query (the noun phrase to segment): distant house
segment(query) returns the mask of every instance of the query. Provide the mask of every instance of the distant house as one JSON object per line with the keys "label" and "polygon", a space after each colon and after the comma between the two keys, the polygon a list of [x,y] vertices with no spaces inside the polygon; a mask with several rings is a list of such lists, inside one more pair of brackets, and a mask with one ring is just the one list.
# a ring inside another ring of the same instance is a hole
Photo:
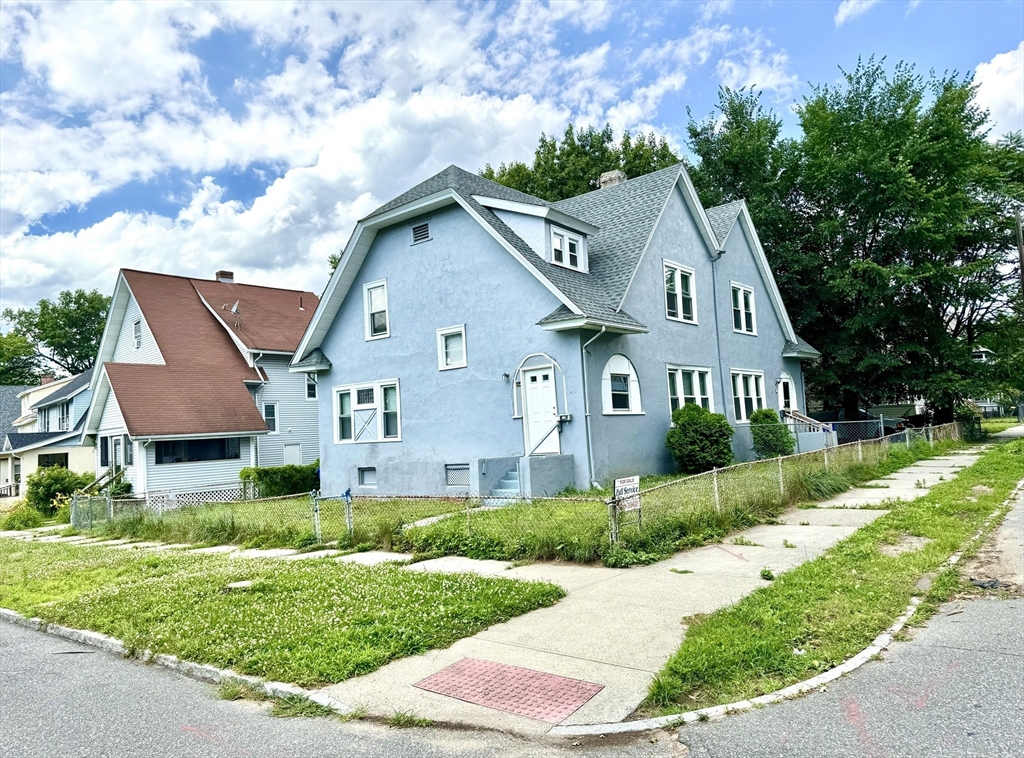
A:
{"label": "distant house", "polygon": [[[980,398],[972,398],[971,400],[978,408],[984,417],[989,418],[1002,416],[1005,412],[1002,404],[998,398],[986,397]],[[980,363],[988,364],[994,362],[995,358],[995,353],[990,349],[983,347],[976,347],[972,352],[972,359]]]}
{"label": "distant house", "polygon": [[18,394],[22,411],[0,443],[0,490],[13,496],[21,495],[21,483],[38,469],[58,465],[80,473],[92,471],[93,451],[89,442],[83,447],[81,436],[81,427],[92,396],[89,386],[92,374],[92,369],[81,374],[25,389]]}
{"label": "distant house", "polygon": [[455,492],[546,494],[626,475],[673,471],[675,467],[664,443],[674,409],[691,402],[725,415],[738,430],[735,454],[742,459],[752,455],[747,419],[759,408],[804,409],[803,361],[819,354],[795,334],[744,201],[704,210],[682,164],[631,180],[618,171],[602,176],[601,189],[554,204],[516,191],[452,166],[406,192],[359,221],[294,357],[293,370],[318,372],[320,389],[321,482],[325,492],[420,494]]}
{"label": "distant house", "polygon": [[81,433],[96,443],[93,467],[97,473],[123,468],[136,493],[174,490],[200,492],[238,487],[241,468],[311,462],[318,456],[317,377],[287,370],[294,350],[319,300],[313,293],[235,283],[231,272],[218,272],[214,281],[123,269],[119,273],[91,384],[93,400]]}

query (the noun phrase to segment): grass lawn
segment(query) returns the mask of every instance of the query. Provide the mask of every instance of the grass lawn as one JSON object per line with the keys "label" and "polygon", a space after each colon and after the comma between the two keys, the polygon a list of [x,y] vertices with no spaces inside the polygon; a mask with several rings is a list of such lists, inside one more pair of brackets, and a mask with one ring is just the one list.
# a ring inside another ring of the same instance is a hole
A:
{"label": "grass lawn", "polygon": [[[329,559],[292,562],[184,554],[176,551],[150,553],[0,539],[0,606],[64,625],[93,630],[121,639],[133,650],[150,650],[274,680],[317,686],[370,672],[394,659],[448,646],[459,639],[536,608],[551,605],[565,595],[560,588],[547,584],[461,574],[450,575],[409,572],[393,566],[363,567],[336,563]],[[225,584],[242,580],[255,582],[247,591],[224,592]]]}
{"label": "grass lawn", "polygon": [[[948,597],[960,582],[956,569],[943,569],[943,563],[970,538],[1024,476],[1024,443],[1017,442],[992,449],[976,464],[914,502],[897,504],[890,513],[865,527],[818,558],[780,576],[773,584],[748,596],[733,606],[703,617],[690,619],[686,639],[650,686],[646,709],[653,713],[671,713],[740,700],[771,692],[837,665],[866,646],[904,611],[913,595],[921,594],[914,585],[925,572],[940,572],[919,613]],[[878,550],[909,535],[932,540],[921,549],[890,558]],[[794,649],[806,650],[805,655],[794,654]]]}
{"label": "grass lawn", "polygon": [[987,418],[982,420],[982,430],[990,434],[1001,432],[1012,427],[1020,425],[1016,418]]}

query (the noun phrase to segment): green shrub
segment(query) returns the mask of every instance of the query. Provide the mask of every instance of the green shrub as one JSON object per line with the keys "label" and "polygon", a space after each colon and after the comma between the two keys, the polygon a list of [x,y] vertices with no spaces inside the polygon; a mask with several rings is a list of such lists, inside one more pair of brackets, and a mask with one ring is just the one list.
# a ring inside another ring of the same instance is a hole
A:
{"label": "green shrub", "polygon": [[34,528],[42,525],[44,520],[43,515],[36,509],[28,505],[23,503],[9,512],[0,523],[0,529],[5,530],[21,530]]}
{"label": "green shrub", "polygon": [[774,410],[767,408],[756,410],[750,417],[750,426],[755,454],[760,458],[766,458],[791,455],[795,447],[795,440],[787,426],[780,421]]}
{"label": "green shrub", "polygon": [[850,488],[851,484],[850,480],[838,473],[821,469],[801,472],[798,481],[797,486],[801,488],[801,492],[806,498],[818,501],[826,500]]}
{"label": "green shrub", "polygon": [[133,492],[133,487],[132,482],[122,477],[109,486],[109,493],[113,499],[130,497]]}
{"label": "green shrub", "polygon": [[697,404],[687,404],[673,412],[673,426],[666,435],[666,445],[682,472],[693,474],[729,465],[733,458],[731,441],[734,431],[724,415],[712,413]]}
{"label": "green shrub", "polygon": [[245,467],[240,472],[240,478],[244,481],[255,485],[261,498],[304,493],[319,489],[319,460],[309,465],[287,465],[276,467]]}
{"label": "green shrub", "polygon": [[93,482],[95,477],[90,473],[77,474],[66,469],[61,466],[51,466],[39,469],[27,477],[25,498],[26,503],[45,515],[51,515],[56,507],[52,504],[57,495],[69,495]]}

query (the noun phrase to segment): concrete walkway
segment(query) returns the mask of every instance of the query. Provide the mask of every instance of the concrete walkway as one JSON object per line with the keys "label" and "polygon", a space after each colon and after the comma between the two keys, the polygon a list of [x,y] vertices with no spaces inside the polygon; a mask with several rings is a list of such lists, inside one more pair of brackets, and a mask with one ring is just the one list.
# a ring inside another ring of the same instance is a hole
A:
{"label": "concrete walkway", "polygon": [[[452,647],[398,660],[370,674],[327,687],[323,691],[347,704],[365,706],[372,714],[386,716],[401,710],[441,722],[453,722],[526,734],[544,734],[551,724],[418,689],[412,685],[465,658],[476,658],[604,685],[600,692],[561,723],[568,725],[615,722],[627,718],[645,698],[651,680],[683,640],[686,617],[719,609],[768,584],[759,577],[763,566],[777,574],[814,558],[862,526],[885,514],[885,500],[913,500],[979,459],[977,449],[929,459],[807,510],[795,509],[784,514],[777,525],[761,525],[732,536],[724,543],[687,551],[652,566],[620,569],[549,563],[513,567],[509,563],[452,557],[412,564],[410,570],[465,571],[523,579],[547,580],[561,586],[569,593],[560,603],[513,619],[455,643]],[[757,545],[733,545],[738,537]]]}
{"label": "concrete walkway", "polygon": [[1007,429],[1001,432],[989,435],[989,439],[993,439],[999,441],[1012,441],[1018,439],[1024,438],[1024,423]]}

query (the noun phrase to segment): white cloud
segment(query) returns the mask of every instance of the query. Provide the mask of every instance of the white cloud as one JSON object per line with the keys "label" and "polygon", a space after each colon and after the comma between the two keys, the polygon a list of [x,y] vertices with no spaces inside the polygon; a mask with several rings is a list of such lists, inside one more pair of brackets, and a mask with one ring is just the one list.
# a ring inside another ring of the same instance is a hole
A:
{"label": "white cloud", "polygon": [[880,1],[878,0],[842,0],[834,17],[834,22],[837,27],[841,26],[846,22],[861,16]]}
{"label": "white cloud", "polygon": [[993,128],[991,134],[993,141],[1009,131],[1024,131],[1024,40],[1014,50],[996,55],[990,61],[978,64],[975,75],[975,82],[978,86],[976,97],[978,103],[990,111]]}
{"label": "white cloud", "polygon": [[745,39],[744,43],[719,60],[716,68],[723,84],[731,88],[752,87],[761,90],[774,92],[780,99],[789,96],[798,83],[798,77],[790,68],[789,56],[783,51],[773,49],[773,44],[759,33],[744,29],[741,36]]}
{"label": "white cloud", "polygon": [[696,12],[697,17],[706,24],[716,17],[722,15],[726,15],[732,12],[734,5],[734,0],[708,0],[699,5]]}

